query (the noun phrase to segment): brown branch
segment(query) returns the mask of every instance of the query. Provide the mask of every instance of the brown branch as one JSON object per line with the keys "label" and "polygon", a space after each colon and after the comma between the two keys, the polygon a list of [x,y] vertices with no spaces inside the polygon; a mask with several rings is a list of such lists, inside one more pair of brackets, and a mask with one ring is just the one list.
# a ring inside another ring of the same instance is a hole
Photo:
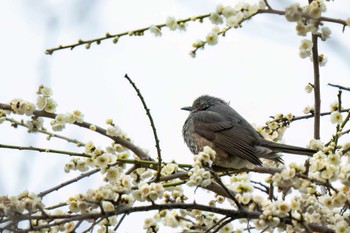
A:
{"label": "brown branch", "polygon": [[320,139],[320,123],[321,103],[320,82],[319,60],[318,49],[318,35],[314,34],[312,34],[312,41],[313,45],[312,50],[312,56],[314,75],[314,81],[313,85],[314,89],[314,139]]}
{"label": "brown branch", "polygon": [[[284,169],[269,167],[255,167],[250,169],[248,168],[237,169],[233,171],[231,170],[232,173],[251,172],[253,172],[265,174],[269,174],[273,175],[277,173],[281,173],[283,170]],[[326,187],[331,189],[336,192],[340,192],[335,188],[328,182],[310,177],[302,173],[296,173],[295,176],[301,178],[306,179],[314,183],[325,186]]]}
{"label": "brown branch", "polygon": [[348,87],[346,87],[339,85],[328,83],[328,85],[334,87],[338,88],[342,90],[350,91],[350,88]]}
{"label": "brown branch", "polygon": [[[133,152],[139,157],[143,160],[152,160],[143,150],[124,138],[112,136],[107,135],[106,131],[103,127],[96,126],[96,128],[95,132],[96,132],[111,139],[125,147],[129,149]],[[42,117],[54,119],[56,118],[57,114],[43,111],[35,110],[32,114],[37,117]],[[78,122],[74,122],[73,124],[90,130],[90,128],[93,124],[84,121],[80,123]],[[12,111],[11,105],[0,103],[0,109]]]}
{"label": "brown branch", "polygon": [[[233,220],[238,219],[257,219],[261,216],[261,212],[255,211],[238,210],[227,209],[204,205],[193,203],[168,203],[166,204],[155,204],[144,206],[129,207],[121,206],[114,211],[105,211],[102,213],[78,214],[60,215],[49,215],[49,219],[57,221],[47,224],[45,224],[38,226],[33,226],[30,230],[35,231],[63,224],[69,222],[92,219],[104,218],[117,215],[125,214],[129,214],[137,212],[141,212],[155,210],[162,211],[160,210],[177,209],[182,209],[189,210],[194,209],[223,215],[228,216]],[[335,231],[325,226],[321,226],[316,224],[309,223],[308,226],[311,229],[315,231],[327,233],[332,233]],[[35,220],[42,220],[47,219],[47,217],[38,215],[33,216],[25,215],[20,215],[16,217],[18,221],[22,221],[30,219]],[[292,220],[290,217],[281,218],[281,224],[292,224]],[[27,231],[26,228],[22,230]]]}
{"label": "brown branch", "polygon": [[155,146],[157,150],[158,164],[157,173],[155,181],[158,181],[160,177],[162,160],[161,153],[160,144],[156,129],[155,124],[153,120],[153,118],[150,112],[150,109],[148,108],[146,103],[140,91],[137,87],[136,85],[126,73],[124,77],[129,81],[129,82],[132,86],[136,92],[138,96],[141,101],[150,122],[154,137],[155,141]]}
{"label": "brown branch", "polygon": [[236,204],[237,208],[241,210],[244,209],[242,205],[240,203],[235,196],[236,194],[227,188],[223,183],[220,177],[216,174],[214,170],[208,168],[207,170],[209,170],[214,178],[214,179],[217,183],[224,191],[226,195],[223,195],[221,196],[225,196],[231,199]]}
{"label": "brown branch", "polygon": [[[308,114],[308,115],[293,117],[294,118],[290,121],[293,121],[312,118],[314,117],[314,114]],[[324,116],[329,115],[333,112],[331,111],[327,112],[320,113],[320,116]],[[346,109],[340,110],[340,112],[349,112],[350,110],[350,108]]]}
{"label": "brown branch", "polygon": [[92,175],[100,171],[100,169],[94,169],[94,170],[84,173],[79,176],[75,178],[62,183],[49,189],[41,192],[37,195],[42,198],[43,197],[48,194],[54,191],[56,191],[62,188],[63,187],[78,181],[84,178]]}

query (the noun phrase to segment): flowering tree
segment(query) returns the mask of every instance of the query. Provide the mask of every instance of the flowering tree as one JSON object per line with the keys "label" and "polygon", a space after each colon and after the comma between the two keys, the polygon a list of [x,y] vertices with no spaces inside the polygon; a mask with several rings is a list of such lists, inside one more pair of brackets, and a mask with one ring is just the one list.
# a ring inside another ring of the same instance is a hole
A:
{"label": "flowering tree", "polygon": [[[283,10],[274,9],[264,0],[255,4],[245,3],[230,6],[218,5],[211,13],[179,20],[169,16],[166,23],[116,34],[107,33],[104,37],[88,40],[80,40],[76,43],[49,49],[45,53],[51,55],[59,50],[70,49],[84,45],[88,49],[104,40],[110,39],[115,43],[124,36],[141,36],[148,30],[156,36],[162,36],[162,29],[166,27],[173,31],[185,29],[187,24],[195,21],[211,23],[215,25],[205,38],[194,43],[190,55],[195,57],[199,49],[218,44],[218,38],[225,35],[227,31],[242,27],[246,21],[260,14],[281,15],[296,26],[297,35],[310,38],[302,40],[299,49],[301,58],[311,58],[314,71],[314,81],[305,87],[306,91],[314,94],[314,106],[306,108],[304,116],[295,116],[291,114],[278,114],[256,130],[269,140],[281,141],[283,133],[290,124],[296,121],[310,118],[314,118],[314,138],[310,143],[310,148],[318,150],[313,157],[302,163],[281,164],[264,160],[264,166],[237,170],[215,170],[215,151],[208,147],[194,157],[194,164],[181,164],[175,161],[163,161],[153,118],[139,90],[129,76],[124,76],[134,88],[141,100],[152,127],[157,149],[157,156],[151,156],[135,145],[131,139],[111,120],[106,120],[107,126],[103,127],[84,121],[84,115],[78,110],[68,113],[56,113],[57,104],[53,98],[52,90],[44,86],[39,86],[36,104],[20,99],[14,99],[9,103],[0,104],[0,122],[8,121],[14,126],[27,128],[29,133],[38,133],[61,139],[75,144],[78,148],[85,148],[80,153],[46,148],[14,146],[1,144],[0,147],[18,150],[32,150],[40,152],[66,154],[74,157],[63,167],[66,172],[74,170],[82,173],[77,177],[39,193],[23,192],[15,196],[0,196],[0,230],[18,232],[56,232],[60,231],[73,232],[91,231],[106,232],[116,232],[125,218],[136,212],[150,212],[144,220],[144,228],[146,232],[158,232],[164,226],[178,228],[185,232],[249,232],[253,229],[272,232],[276,228],[288,232],[350,232],[349,206],[350,194],[350,167],[348,159],[350,143],[339,144],[339,139],[350,131],[346,128],[350,116],[349,109],[343,108],[341,98],[342,90],[349,91],[349,88],[331,84],[339,89],[338,100],[329,112],[320,112],[320,74],[319,67],[325,65],[327,61],[326,55],[318,53],[318,43],[329,38],[332,30],[324,25],[330,24],[343,27],[343,32],[350,24],[350,19],[336,19],[325,16],[328,1],[318,0],[310,1],[303,5],[295,3]],[[103,185],[67,198],[65,202],[50,206],[45,205],[45,198],[53,192],[96,173],[102,173]],[[85,128],[110,139],[112,143],[101,147],[92,142],[84,142],[56,132],[63,131],[67,124]],[[331,120],[335,126],[336,132],[328,142],[320,142],[320,116],[331,115]],[[196,196],[192,195],[193,189],[206,190],[211,194],[206,204],[198,204]],[[265,181],[254,181],[254,174],[265,174]],[[51,129],[44,128],[44,120],[50,121]]]}

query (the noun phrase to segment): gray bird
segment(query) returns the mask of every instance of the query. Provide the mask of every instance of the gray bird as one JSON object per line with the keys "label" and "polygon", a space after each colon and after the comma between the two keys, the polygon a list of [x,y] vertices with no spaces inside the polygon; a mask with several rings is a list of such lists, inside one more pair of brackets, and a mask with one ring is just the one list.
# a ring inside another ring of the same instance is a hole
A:
{"label": "gray bird", "polygon": [[272,142],[265,139],[238,113],[224,101],[218,98],[206,95],[197,98],[190,107],[183,107],[182,110],[190,111],[190,114],[185,122],[182,132],[185,141],[192,153],[196,154],[203,150],[203,146],[209,146],[216,151],[216,157],[213,164],[220,167],[238,169],[246,167],[250,164],[261,167],[262,163],[259,158],[264,158],[280,162],[283,162],[278,152],[283,152],[287,153],[312,156],[317,151],[309,149]]}

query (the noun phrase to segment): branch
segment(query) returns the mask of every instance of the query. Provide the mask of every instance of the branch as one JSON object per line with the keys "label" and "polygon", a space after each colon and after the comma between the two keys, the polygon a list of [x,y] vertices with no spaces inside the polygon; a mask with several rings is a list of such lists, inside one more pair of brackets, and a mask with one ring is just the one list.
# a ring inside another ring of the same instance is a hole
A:
{"label": "branch", "polygon": [[[145,27],[139,29],[128,31],[121,33],[115,34],[111,34],[107,32],[105,36],[93,39],[87,40],[83,40],[79,39],[77,43],[75,43],[68,45],[60,45],[54,48],[48,49],[45,52],[46,55],[52,55],[56,51],[65,49],[69,49],[73,50],[75,47],[84,45],[88,50],[92,44],[95,43],[100,46],[102,40],[113,39],[113,43],[117,43],[120,38],[127,35],[132,36],[132,35],[136,36],[140,36],[144,34],[144,32],[150,29],[150,27]],[[258,14],[262,14],[266,13],[268,14],[285,15],[285,11],[276,10],[271,8],[269,4],[265,0],[266,6],[267,4],[268,9],[259,9],[257,13],[248,18],[243,20],[241,23],[249,19]],[[202,15],[196,16],[183,19],[176,21],[179,23],[185,23],[191,21],[197,20],[201,22],[206,18],[210,18],[210,14],[206,14]],[[340,24],[344,27],[347,25],[345,21],[341,19],[337,19],[321,16],[323,17],[317,18],[318,22],[325,21],[323,22],[328,22]],[[154,25],[160,29],[167,26],[165,24]],[[225,31],[232,29],[231,27],[227,27]],[[310,18],[306,15],[303,15],[304,18]]]}
{"label": "branch", "polygon": [[[112,42],[117,43],[120,37],[126,36],[131,35],[129,36],[136,35],[134,36],[142,35],[145,31],[149,30],[150,27],[145,27],[139,29],[128,31],[121,33],[115,34],[111,34],[107,32],[105,36],[93,39],[87,40],[83,40],[79,39],[77,43],[75,43],[68,45],[58,45],[60,46],[54,48],[48,49],[45,52],[46,55],[52,55],[55,51],[59,50],[68,49],[74,50],[73,49],[78,46],[84,45],[88,46],[85,48],[89,48],[91,44],[96,43],[98,46],[101,42],[101,41],[109,39],[113,39],[114,41]],[[188,17],[190,18],[183,19],[176,21],[179,23],[185,23],[193,20],[193,17]],[[206,14],[204,15],[194,17],[200,21],[210,16],[210,14]],[[167,26],[165,25],[167,24],[157,24],[159,25],[154,25],[160,29]]]}
{"label": "branch", "polygon": [[[97,126],[96,127],[95,133],[96,132],[111,139],[134,152],[137,156],[144,160],[152,160],[143,150],[135,145],[129,141],[120,137],[110,136],[106,134],[106,130],[101,127]],[[37,117],[42,117],[54,119],[56,118],[57,114],[43,111],[35,110],[32,114]],[[80,123],[78,122],[74,122],[73,124],[90,130],[90,128],[93,124],[84,121]],[[0,109],[12,111],[12,109],[10,105],[0,103]]]}
{"label": "branch", "polygon": [[312,34],[312,41],[313,45],[312,50],[312,58],[314,74],[314,81],[313,85],[314,89],[314,139],[320,139],[320,121],[321,103],[320,82],[319,60],[318,49],[318,35],[314,34]]}
{"label": "branch", "polygon": [[49,153],[66,154],[64,155],[75,156],[91,158],[91,155],[84,153],[74,152],[58,150],[54,149],[42,148],[30,146],[16,146],[12,145],[0,144],[0,148],[14,149],[19,150],[25,150],[42,152]]}
{"label": "branch", "polygon": [[53,137],[58,138],[75,144],[78,146],[85,146],[85,143],[81,142],[76,139],[74,139],[61,135],[51,132],[47,131],[46,129],[42,129],[30,130],[26,124],[22,121],[18,121],[12,118],[5,117],[5,120],[11,123],[12,125],[17,126],[19,125],[20,126],[27,128],[29,133],[34,133],[39,132],[48,135],[50,139],[51,138]]}
{"label": "branch", "polygon": [[45,191],[40,192],[38,195],[41,198],[54,191],[56,191],[62,188],[63,187],[78,181],[84,178],[92,175],[100,171],[100,169],[94,169],[94,170],[84,173],[77,177],[73,179],[67,181],[51,188]]}
{"label": "branch", "polygon": [[346,87],[339,85],[328,83],[328,85],[334,87],[338,88],[342,90],[350,91],[350,88],[348,87]]}
{"label": "branch", "polygon": [[[308,114],[308,115],[293,117],[294,118],[290,121],[302,120],[303,119],[307,119],[315,117],[315,115],[313,114]],[[333,112],[331,111],[327,112],[320,113],[320,116],[324,116],[329,115]],[[349,112],[350,110],[350,108],[346,109],[340,110],[340,112]]]}
{"label": "branch", "polygon": [[[194,209],[223,215],[228,216],[233,220],[238,219],[258,219],[262,213],[257,211],[235,210],[227,209],[204,205],[193,203],[185,204],[187,203],[168,203],[166,204],[155,204],[144,206],[131,207],[121,206],[114,211],[105,211],[102,213],[76,214],[64,215],[49,215],[49,218],[56,221],[52,223],[40,225],[41,226],[34,226],[29,230],[36,231],[42,229],[67,223],[67,222],[78,221],[82,220],[104,218],[117,215],[148,211],[155,210],[162,211],[160,210],[178,209],[182,209],[189,210]],[[306,225],[311,229],[315,231],[328,233],[332,233],[335,231],[325,226],[321,226],[316,224],[311,223]],[[24,215],[16,216],[19,221],[28,220],[28,219],[35,220],[44,220],[48,217],[38,215],[34,216]],[[282,224],[292,224],[292,220],[290,217],[280,218]]]}
{"label": "branch", "polygon": [[[235,173],[248,172],[246,173],[253,172],[265,174],[269,174],[273,175],[277,173],[281,173],[283,170],[284,169],[269,167],[255,167],[250,169],[248,168],[237,169],[233,171],[231,169],[231,173]],[[296,177],[309,180],[310,181],[317,184],[322,185],[331,189],[336,192],[338,192],[340,191],[335,188],[328,182],[310,177],[302,173],[296,172],[295,175]]]}
{"label": "branch", "polygon": [[162,160],[161,153],[161,151],[158,137],[155,125],[153,119],[152,114],[151,116],[150,110],[147,106],[147,105],[140,91],[137,87],[136,85],[126,73],[124,77],[130,82],[130,83],[136,92],[141,101],[144,108],[149,119],[153,133],[155,141],[155,146],[157,150],[158,160],[158,165],[159,163],[157,170],[156,181],[158,181],[160,177]]}

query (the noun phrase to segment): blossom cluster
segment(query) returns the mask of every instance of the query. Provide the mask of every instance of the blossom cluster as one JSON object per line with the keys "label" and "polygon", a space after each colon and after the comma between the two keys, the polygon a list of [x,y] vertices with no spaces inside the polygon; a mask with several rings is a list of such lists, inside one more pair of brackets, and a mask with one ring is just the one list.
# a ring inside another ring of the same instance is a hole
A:
{"label": "blossom cluster", "polygon": [[[68,206],[70,212],[86,214],[100,213],[102,210],[105,214],[107,212],[114,213],[116,206],[121,207],[119,206],[129,207],[133,206],[134,202],[134,197],[130,194],[133,182],[130,176],[124,174],[120,174],[115,181],[111,184],[107,184],[96,189],[90,189],[84,194],[78,194],[69,198],[67,202]],[[103,219],[98,223],[99,227],[98,232],[114,232],[107,227],[112,226],[117,224],[117,216],[110,214],[112,215]],[[61,210],[61,214],[66,214]],[[69,226],[65,225],[66,229]]]}
{"label": "blossom cluster", "polygon": [[[131,207],[134,202],[133,196],[129,194],[131,189],[131,182],[130,177],[120,177],[125,180],[118,184],[124,184],[122,188],[116,185],[116,186],[109,184],[100,187],[96,189],[90,189],[84,194],[78,194],[69,198],[67,202],[68,207],[69,211],[65,212],[61,209],[54,211],[53,214],[58,215],[65,215],[69,216],[71,212],[76,213],[80,212],[82,214],[97,214],[102,211],[105,213],[114,213],[116,206],[122,206]],[[111,214],[111,216],[107,216],[97,223],[99,227],[97,232],[116,232],[108,228],[108,226],[112,226],[117,224],[117,216]],[[68,222],[63,225],[57,225],[50,228],[50,231],[62,231],[71,232],[75,227],[74,222]],[[41,221],[43,222],[36,223],[36,225],[45,225],[50,222]],[[60,219],[59,219],[54,220],[59,223]],[[126,190],[125,187],[129,187]]]}
{"label": "blossom cluster", "polygon": [[262,215],[260,215],[259,219],[253,221],[254,224],[257,229],[263,229],[267,227],[275,227],[279,225],[280,223],[280,218],[288,216],[290,209],[290,208],[289,204],[284,201],[280,200],[273,202],[267,200],[263,202],[263,211]]}
{"label": "blossom cluster", "polygon": [[[312,223],[322,225],[328,225],[337,232],[348,232],[349,224],[346,220],[349,216],[349,213],[342,213],[342,209],[346,206],[350,197],[349,178],[350,167],[348,161],[344,160],[342,151],[334,149],[335,143],[329,143],[326,147],[318,140],[314,140],[310,144],[311,148],[320,150],[311,158],[307,164],[301,164],[291,163],[288,168],[283,169],[281,173],[277,173],[266,179],[267,183],[271,183],[286,197],[289,193],[294,195],[287,199],[275,201],[267,200],[260,202],[263,212],[259,219],[252,221],[257,229],[264,229],[267,227],[277,227],[280,223],[282,218],[290,216],[295,220],[292,224],[285,229],[288,232],[301,231],[305,226],[302,222]],[[242,195],[237,197],[244,205],[250,200],[249,195],[244,197]],[[323,184],[332,188],[327,192],[321,190],[317,184]],[[347,143],[339,147],[345,151],[350,145]],[[337,183],[338,189],[333,187]],[[342,184],[339,188],[339,180]]]}
{"label": "blossom cluster", "polygon": [[[127,177],[123,176],[119,178],[124,181],[115,184],[120,186],[116,186],[109,184],[107,184],[96,189],[89,189],[86,194],[78,194],[69,198],[67,202],[70,211],[76,213],[76,212],[87,213],[91,213],[97,210],[101,205],[104,211],[115,211],[115,204],[127,206],[129,207],[133,205],[134,201],[133,197],[129,194],[131,189],[131,180]],[[123,184],[123,186],[119,185]]]}
{"label": "blossom cluster", "polygon": [[281,141],[285,131],[287,127],[289,127],[290,122],[292,121],[294,116],[290,113],[286,114],[285,115],[280,113],[275,115],[272,120],[266,121],[264,126],[258,127],[257,130],[265,139],[272,141],[279,142]]}
{"label": "blossom cluster", "polygon": [[239,193],[249,193],[253,191],[254,189],[254,188],[250,180],[250,175],[247,173],[241,173],[233,175],[232,175],[230,179],[230,183],[229,188],[233,191]]}
{"label": "blossom cluster", "polygon": [[209,146],[205,146],[202,151],[195,155],[194,154],[193,161],[194,159],[193,167],[197,167],[195,166],[201,167],[205,166],[210,167],[212,166],[216,156],[216,152],[210,147]]}
{"label": "blossom cluster", "polygon": [[[308,5],[302,6],[298,3],[293,4],[286,8],[285,16],[288,21],[297,23],[296,29],[298,34],[304,36],[310,32],[314,33],[318,32],[319,28],[319,24],[317,20],[322,16],[320,15],[326,11],[326,6],[324,0],[313,0]],[[331,32],[330,32],[329,28],[322,30],[320,35],[323,40],[328,38]]]}
{"label": "blossom cluster", "polygon": [[208,186],[211,182],[211,176],[210,171],[207,170],[203,167],[211,167],[215,159],[216,153],[213,149],[208,146],[205,146],[202,151],[195,155],[194,156],[194,161],[193,168],[188,172],[189,178],[187,185],[192,186],[200,186],[204,187]]}
{"label": "blossom cluster", "polygon": [[93,142],[89,142],[85,144],[85,154],[86,158],[73,158],[65,165],[64,169],[67,173],[73,170],[78,170],[82,172],[87,171],[89,167],[94,168],[100,168],[102,172],[106,174],[107,181],[113,181],[123,167],[122,165],[114,166],[112,165],[116,165],[117,159],[128,159],[130,151],[124,147],[119,144],[114,143],[110,146],[105,149],[107,150],[103,150],[100,148],[95,146]]}
{"label": "blossom cluster", "polygon": [[[212,31],[207,34],[205,41],[199,40],[193,44],[194,49],[202,48],[205,44],[212,45],[216,45],[218,42],[218,37],[221,33],[224,35],[229,28],[238,28],[243,21],[251,17],[259,11],[257,10],[266,8],[265,2],[261,1],[258,5],[256,4],[250,4],[246,2],[241,2],[234,6],[225,6],[221,4],[217,5],[215,11],[210,14],[209,19],[211,23],[215,25]],[[221,28],[217,26],[225,23],[225,27]],[[193,56],[196,56],[194,51],[190,54]]]}
{"label": "blossom cluster", "polygon": [[135,200],[142,201],[151,201],[153,202],[160,198],[162,198],[165,190],[162,184],[160,183],[153,183],[149,184],[144,182],[142,182],[138,184],[138,189],[133,191],[132,194],[135,199]]}
{"label": "blossom cluster", "polygon": [[257,229],[265,229],[268,227],[280,227],[281,219],[282,218],[289,216],[293,218],[292,224],[280,229],[289,232],[302,232],[305,228],[305,223],[310,223],[322,225],[328,225],[337,232],[348,232],[349,226],[346,220],[349,216],[349,213],[339,214],[334,214],[340,212],[342,209],[334,207],[337,205],[339,207],[346,202],[347,198],[341,191],[333,196],[323,195],[318,198],[314,195],[303,194],[299,195],[295,195],[289,200],[278,200],[276,201],[266,200],[262,202],[263,212],[259,219],[253,220],[253,223]]}
{"label": "blossom cluster", "polygon": [[17,196],[0,196],[0,216],[4,215],[11,218],[12,217],[17,218],[15,217],[19,214],[24,214],[36,212],[38,210],[42,209],[44,206],[40,197],[34,193],[31,193],[27,191],[24,191]]}
{"label": "blossom cluster", "polygon": [[[305,58],[309,57],[311,61],[313,61],[312,50],[313,44],[311,40],[305,39],[303,40],[302,40],[300,45],[299,48],[299,55],[301,58]],[[319,54],[318,57],[318,62],[320,66],[325,66],[325,65],[327,62],[327,57],[323,54]],[[325,31],[324,29],[323,31]]]}
{"label": "blossom cluster", "polygon": [[[285,16],[288,21],[297,23],[296,28],[298,35],[305,36],[309,33],[317,34],[321,40],[325,41],[330,38],[331,32],[330,28],[321,25],[318,20],[321,16],[326,10],[326,5],[324,0],[313,0],[308,5],[302,6],[298,3],[293,4],[285,9]],[[301,45],[299,47],[299,55],[301,58],[305,58],[309,57],[311,61],[313,61],[312,50],[313,45],[311,41],[306,39],[301,41]],[[324,66],[327,62],[327,57],[323,54],[318,54],[318,61],[320,66]]]}
{"label": "blossom cluster", "polygon": [[333,148],[331,146],[324,148],[324,150],[318,152],[310,159],[310,163],[309,172],[310,177],[325,181],[333,181],[337,179],[340,171],[340,167],[341,159],[342,154],[341,151],[337,151],[334,153],[332,152]]}
{"label": "blossom cluster", "polygon": [[312,189],[316,187],[308,180],[301,179],[296,176],[297,172],[301,173],[305,172],[306,168],[302,165],[297,164],[295,163],[291,163],[290,165],[289,163],[289,168],[284,168],[281,173],[276,173],[272,176],[268,178],[267,178],[266,182],[268,183],[272,183],[275,187],[277,187],[279,191],[284,193],[285,195],[291,193],[292,189],[293,188],[297,189],[301,192],[305,192],[306,193],[308,189]]}
{"label": "blossom cluster", "polygon": [[51,98],[52,94],[52,89],[44,86],[40,85],[38,90],[37,93],[38,94],[37,101],[36,105],[30,102],[17,98],[10,101],[10,105],[13,112],[17,114],[22,115],[24,114],[28,116],[32,116],[34,111],[37,109],[52,113],[56,111],[57,103]]}
{"label": "blossom cluster", "polygon": [[[179,210],[163,210],[153,216],[152,220],[147,218],[145,221],[144,228],[148,230],[145,232],[156,232],[159,228],[156,222],[160,222],[164,225],[174,228],[181,227],[185,232],[190,231],[196,230],[203,231],[203,229],[208,229],[213,226],[219,221],[217,216],[207,212],[203,212],[199,210],[193,209],[195,210],[188,210],[183,209]],[[220,231],[220,233],[227,233],[233,231]],[[233,229],[231,224],[228,224],[228,227],[231,226],[231,230]]]}
{"label": "blossom cluster", "polygon": [[36,106],[32,103],[27,101],[25,101],[21,99],[17,98],[10,101],[10,105],[13,112],[20,115],[24,115],[30,116],[34,114],[32,113],[36,110]]}
{"label": "blossom cluster", "polygon": [[38,110],[42,110],[50,113],[54,113],[56,110],[57,104],[55,100],[53,100],[52,96],[53,92],[51,88],[41,85],[38,90],[37,93],[38,95],[37,100],[37,104]]}
{"label": "blossom cluster", "polygon": [[164,202],[167,203],[184,203],[188,198],[184,193],[184,191],[182,187],[180,186],[172,186],[174,187],[169,186],[171,187],[167,187],[165,192],[164,193]]}
{"label": "blossom cluster", "polygon": [[154,218],[147,218],[144,220],[144,224],[143,228],[146,229],[146,233],[151,233],[158,232],[159,230],[159,226],[157,220]]}
{"label": "blossom cluster", "polygon": [[316,19],[320,18],[322,13],[326,12],[326,6],[324,0],[312,0],[308,5],[304,6],[300,6],[300,4],[298,3],[293,4],[290,6],[286,8],[286,12],[285,16],[287,20],[293,22],[297,22],[300,20],[305,20],[310,18],[312,19]]}
{"label": "blossom cluster", "polygon": [[200,186],[205,187],[211,184],[211,176],[210,171],[208,171],[204,168],[202,168],[197,166],[193,168],[188,172],[189,178],[188,182],[187,180],[187,185],[190,186]]}
{"label": "blossom cluster", "polygon": [[[50,113],[55,113],[57,105],[56,101],[52,97],[53,92],[51,88],[40,85],[38,89],[37,94],[38,95],[36,105],[28,101],[25,101],[19,98],[14,99],[10,101],[10,105],[13,112],[20,115],[32,116],[32,119],[25,122],[25,124],[30,131],[36,131],[43,128],[43,118],[33,116],[34,110],[44,111]],[[76,110],[71,113],[62,114],[62,113],[56,115],[55,119],[50,122],[51,126],[54,131],[60,131],[65,128],[66,123],[72,124],[76,122],[82,123],[84,115],[78,110]]]}
{"label": "blossom cluster", "polygon": [[[159,232],[159,222],[163,223],[165,226],[169,226],[175,228],[180,226],[184,229],[189,229],[193,226],[190,222],[186,221],[181,221],[179,216],[190,216],[190,211],[185,210],[181,210],[177,211],[175,210],[171,211],[163,210],[157,213],[151,218],[146,218],[144,221],[144,229],[146,229],[146,232]],[[168,187],[164,190],[163,194],[165,203],[183,203],[188,198],[183,194],[183,189],[179,186],[172,187]],[[150,187],[153,183],[146,188]]]}
{"label": "blossom cluster", "polygon": [[167,163],[166,165],[162,167],[161,172],[161,173],[165,175],[169,175],[174,173],[178,171],[179,169],[178,164],[174,163]]}
{"label": "blossom cluster", "polygon": [[72,124],[76,122],[81,123],[83,122],[83,119],[84,115],[78,110],[76,110],[71,113],[67,113],[65,114],[61,113],[56,115],[55,119],[50,122],[51,126],[54,131],[60,131],[64,129],[66,124]]}

